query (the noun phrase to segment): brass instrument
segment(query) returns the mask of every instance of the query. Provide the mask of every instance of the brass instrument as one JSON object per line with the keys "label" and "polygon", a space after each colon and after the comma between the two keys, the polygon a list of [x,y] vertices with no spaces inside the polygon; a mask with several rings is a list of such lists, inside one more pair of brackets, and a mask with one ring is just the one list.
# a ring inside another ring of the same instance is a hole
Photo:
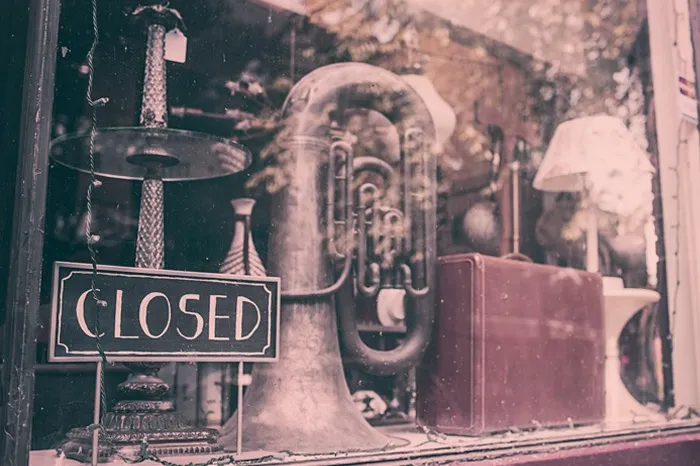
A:
{"label": "brass instrument", "polygon": [[[281,277],[283,290],[279,362],[256,366],[243,402],[243,446],[248,450],[284,451],[315,453],[384,448],[393,442],[370,426],[353,403],[344,377],[338,334],[346,354],[373,374],[390,375],[409,369],[420,360],[432,334],[434,274],[436,262],[436,161],[432,154],[435,136],[433,119],[421,97],[399,76],[380,68],[357,62],[325,66],[304,77],[292,90],[283,107],[284,126],[278,137],[277,168],[284,172],[285,186],[272,198],[268,269],[271,275]],[[357,329],[354,301],[357,295],[374,298],[384,289],[406,291],[406,338],[396,349],[380,352],[364,344]],[[353,141],[342,130],[344,113],[359,108],[374,110],[384,115],[397,129],[401,139],[401,160],[373,156],[353,157]],[[237,430],[235,415],[224,426],[218,441],[228,450],[235,450]]]}

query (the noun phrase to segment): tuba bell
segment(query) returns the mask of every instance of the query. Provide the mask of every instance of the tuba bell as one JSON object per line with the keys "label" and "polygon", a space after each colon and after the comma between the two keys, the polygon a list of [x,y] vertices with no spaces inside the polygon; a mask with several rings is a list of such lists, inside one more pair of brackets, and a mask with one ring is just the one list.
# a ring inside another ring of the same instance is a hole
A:
{"label": "tuba bell", "polygon": [[[255,366],[252,381],[243,398],[243,446],[248,450],[281,451],[316,453],[387,448],[393,441],[370,426],[354,404],[345,379],[340,349],[371,374],[392,375],[409,369],[421,359],[431,335],[433,319],[433,295],[436,260],[436,161],[433,155],[435,132],[433,121],[425,102],[406,81],[386,70],[359,62],[326,66],[312,72],[296,84],[285,101],[282,114],[284,125],[273,144],[276,190],[272,197],[268,273],[281,278],[282,296],[279,361]],[[375,299],[386,290],[399,290],[405,294],[406,337],[395,349],[378,351],[364,343],[358,331],[355,304],[357,297]],[[354,156],[355,141],[344,128],[344,115],[357,108],[379,112],[394,126],[400,137],[400,157]],[[226,450],[236,449],[236,415],[223,426],[219,440]]]}

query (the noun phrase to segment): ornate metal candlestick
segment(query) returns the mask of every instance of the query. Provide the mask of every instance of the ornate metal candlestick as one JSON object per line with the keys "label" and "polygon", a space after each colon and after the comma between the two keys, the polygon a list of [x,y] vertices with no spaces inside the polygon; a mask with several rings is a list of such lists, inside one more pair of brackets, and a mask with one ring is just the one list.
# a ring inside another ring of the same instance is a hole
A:
{"label": "ornate metal candlestick", "polygon": [[[192,132],[167,129],[167,111],[165,38],[168,30],[182,27],[180,13],[159,4],[137,8],[133,14],[147,25],[147,47],[140,127],[106,128],[98,130],[95,137],[94,168],[97,175],[114,178],[143,179],[136,252],[136,268],[164,269],[164,237],[163,182],[216,178],[241,171],[250,164],[250,152],[232,141]],[[145,438],[149,450],[158,455],[173,454],[204,453],[221,449],[216,443],[216,431],[191,427],[175,412],[172,400],[168,399],[169,386],[156,375],[163,364],[136,361],[126,365],[133,371],[119,387],[122,398],[103,418],[104,430],[99,455],[102,459],[110,457],[117,451],[128,454],[138,449]],[[83,172],[89,172],[89,134],[74,134],[59,138],[52,144],[52,156],[60,163]],[[81,428],[70,431],[63,449],[67,456],[88,461],[91,454],[91,430]]]}

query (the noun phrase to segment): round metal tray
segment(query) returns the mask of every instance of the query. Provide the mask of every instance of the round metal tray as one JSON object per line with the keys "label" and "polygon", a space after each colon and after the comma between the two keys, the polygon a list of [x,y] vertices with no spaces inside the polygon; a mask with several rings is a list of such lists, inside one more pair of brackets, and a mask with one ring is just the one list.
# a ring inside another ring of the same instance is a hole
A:
{"label": "round metal tray", "polygon": [[[249,150],[234,141],[206,134],[181,130],[138,127],[113,127],[96,130],[94,145],[94,165],[96,175],[110,178],[134,180],[143,179],[148,169],[141,164],[132,163],[137,159],[163,162],[155,171],[165,181],[184,181],[213,179],[237,173],[247,168],[251,162],[251,154]],[[90,140],[90,132],[66,134],[51,142],[50,156],[59,163],[73,169],[86,173],[90,172],[89,150]]]}

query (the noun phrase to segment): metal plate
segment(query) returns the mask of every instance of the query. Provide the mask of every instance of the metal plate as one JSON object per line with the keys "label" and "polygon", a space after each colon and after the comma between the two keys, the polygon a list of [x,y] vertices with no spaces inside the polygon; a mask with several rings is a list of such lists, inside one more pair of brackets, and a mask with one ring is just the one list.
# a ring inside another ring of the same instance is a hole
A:
{"label": "metal plate", "polygon": [[[155,150],[166,153],[171,157],[176,157],[179,161],[177,165],[159,168],[158,172],[164,181],[182,181],[211,179],[226,176],[240,172],[251,164],[251,154],[249,150],[234,141],[206,134],[174,129],[165,129],[137,127],[98,128],[95,138],[94,162],[96,175],[110,178],[136,180],[143,179],[146,172],[146,168],[127,162],[127,157]],[[89,156],[90,132],[67,134],[54,140],[51,145],[51,157],[59,163],[73,169],[86,173],[90,173]]]}

